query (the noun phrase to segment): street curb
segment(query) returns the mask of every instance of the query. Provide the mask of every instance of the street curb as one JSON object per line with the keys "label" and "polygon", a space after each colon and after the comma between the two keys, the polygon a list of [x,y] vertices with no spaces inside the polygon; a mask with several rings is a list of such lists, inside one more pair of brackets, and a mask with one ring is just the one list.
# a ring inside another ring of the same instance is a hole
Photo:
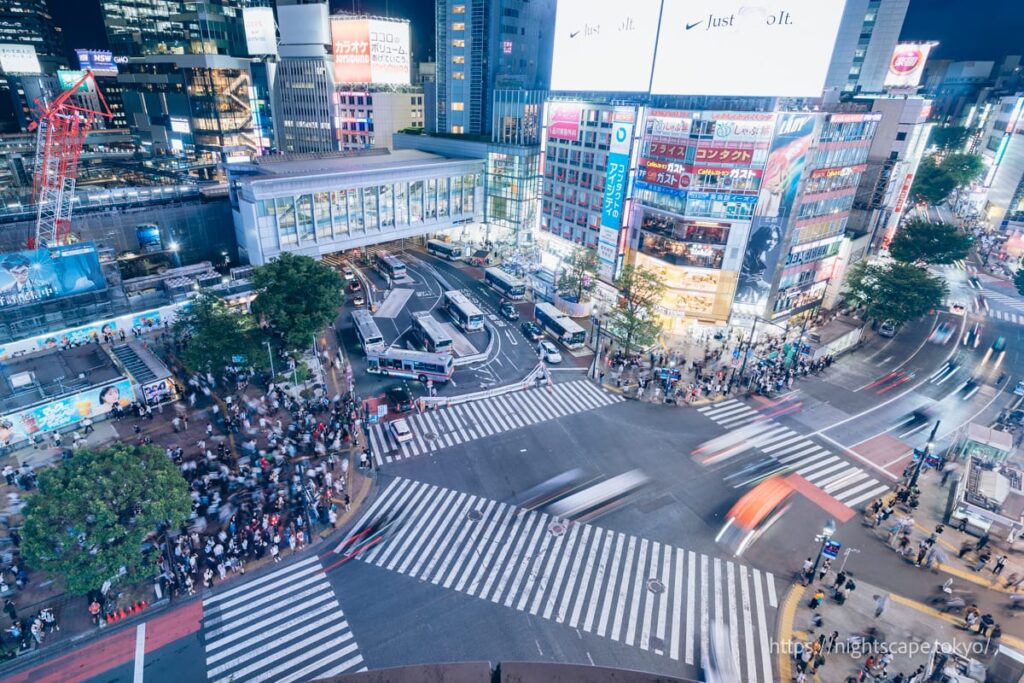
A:
{"label": "street curb", "polygon": [[[937,610],[927,605],[894,593],[889,593],[889,597],[893,602],[910,608],[932,617],[937,618],[958,627],[962,627],[964,622],[963,618]],[[1004,634],[1000,636],[999,641],[1015,649],[1024,651],[1024,639],[1008,634]]]}
{"label": "street curb", "polygon": [[777,680],[783,683],[792,682],[792,659],[790,650],[782,645],[793,638],[795,617],[798,606],[806,591],[807,587],[799,583],[792,585],[788,591],[778,612],[776,640],[778,647],[777,670]]}

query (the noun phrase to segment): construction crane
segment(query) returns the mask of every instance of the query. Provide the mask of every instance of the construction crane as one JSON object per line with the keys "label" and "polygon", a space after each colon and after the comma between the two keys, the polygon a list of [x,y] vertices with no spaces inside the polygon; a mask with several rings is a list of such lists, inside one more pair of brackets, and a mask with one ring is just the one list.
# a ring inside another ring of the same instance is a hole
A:
{"label": "construction crane", "polygon": [[[36,129],[37,135],[34,175],[33,198],[37,205],[37,217],[35,235],[29,238],[29,246],[34,249],[67,244],[71,237],[71,214],[79,159],[85,140],[97,115],[111,120],[113,115],[99,89],[92,71],[87,71],[78,81],[45,106],[37,100],[39,118],[29,126]],[[95,94],[94,98],[82,95]]]}

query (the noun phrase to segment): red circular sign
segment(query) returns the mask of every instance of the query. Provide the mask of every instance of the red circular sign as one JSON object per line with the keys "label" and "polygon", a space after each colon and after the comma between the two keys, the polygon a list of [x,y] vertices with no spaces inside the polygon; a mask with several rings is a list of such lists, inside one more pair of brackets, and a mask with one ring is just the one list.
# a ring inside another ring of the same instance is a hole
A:
{"label": "red circular sign", "polygon": [[921,49],[914,47],[897,50],[891,59],[890,70],[894,73],[904,75],[912,72],[917,69],[923,60],[923,55]]}

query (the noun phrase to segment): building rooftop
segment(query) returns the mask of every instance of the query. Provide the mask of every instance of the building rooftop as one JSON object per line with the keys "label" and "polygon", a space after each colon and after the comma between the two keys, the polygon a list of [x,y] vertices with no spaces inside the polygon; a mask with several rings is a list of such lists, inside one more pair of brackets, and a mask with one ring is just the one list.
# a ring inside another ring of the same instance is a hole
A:
{"label": "building rooftop", "polygon": [[[107,353],[98,344],[87,344],[62,350],[55,348],[11,359],[5,362],[0,375],[0,415],[5,415],[62,396],[78,392],[105,383],[120,379],[124,376]],[[19,386],[19,377],[30,382]],[[54,343],[59,344],[61,339],[54,337]],[[31,373],[29,378],[24,373]]]}
{"label": "building rooftop", "polygon": [[238,182],[245,184],[268,180],[355,173],[373,172],[436,165],[475,160],[468,157],[450,157],[409,149],[391,150],[371,150],[366,153],[344,153],[308,155],[283,155],[275,157],[265,157],[250,163],[231,165],[230,172],[239,174]]}

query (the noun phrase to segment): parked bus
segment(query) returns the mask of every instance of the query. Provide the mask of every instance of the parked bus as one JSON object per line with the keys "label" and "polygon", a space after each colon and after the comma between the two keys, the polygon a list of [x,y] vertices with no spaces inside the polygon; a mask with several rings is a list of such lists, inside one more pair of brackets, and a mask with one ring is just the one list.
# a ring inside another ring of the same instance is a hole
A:
{"label": "parked bus", "polygon": [[565,314],[550,303],[542,302],[536,304],[534,314],[538,323],[552,334],[567,348],[571,349],[580,348],[584,345],[586,337],[586,331]]}
{"label": "parked bus", "polygon": [[377,252],[375,256],[375,268],[383,275],[392,280],[398,279],[406,276],[406,265],[400,259],[385,252]]}
{"label": "parked bus", "polygon": [[382,375],[413,378],[425,383],[429,380],[436,382],[446,382],[451,379],[454,367],[453,355],[447,352],[435,353],[393,347],[377,353],[367,354],[368,372]]}
{"label": "parked bus", "polygon": [[352,318],[354,323],[356,334],[365,353],[369,354],[383,351],[386,347],[385,341],[370,312],[364,309],[357,309],[352,312]]}
{"label": "parked bus", "polygon": [[432,239],[427,241],[427,252],[453,261],[461,258],[463,252],[461,247],[438,240]]}
{"label": "parked bus", "polygon": [[466,331],[474,331],[483,329],[484,323],[484,317],[479,308],[475,305],[459,290],[452,290],[444,292],[444,301],[446,309],[460,327]]}
{"label": "parked bus", "polygon": [[413,329],[426,351],[436,353],[453,351],[453,340],[441,323],[428,312],[421,312],[413,314]]}
{"label": "parked bus", "polygon": [[485,268],[484,280],[487,284],[502,294],[506,298],[514,300],[520,300],[524,298],[526,291],[526,285],[522,280],[498,268]]}

